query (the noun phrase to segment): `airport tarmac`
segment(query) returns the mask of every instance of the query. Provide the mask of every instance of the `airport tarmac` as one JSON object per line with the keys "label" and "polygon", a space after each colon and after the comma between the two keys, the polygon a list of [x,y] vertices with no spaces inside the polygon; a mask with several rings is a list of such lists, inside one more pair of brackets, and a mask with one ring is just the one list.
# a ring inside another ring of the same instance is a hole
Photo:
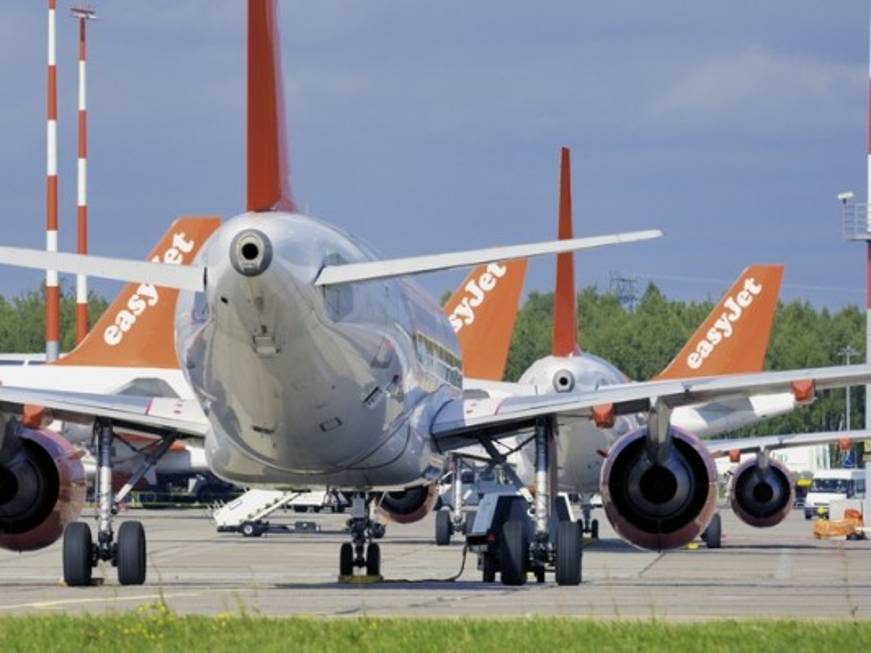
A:
{"label": "airport tarmac", "polygon": [[[692,620],[719,617],[871,618],[871,541],[814,541],[811,524],[796,510],[781,526],[757,530],[743,525],[727,510],[723,510],[723,549],[683,549],[663,554],[640,552],[617,540],[602,517],[602,540],[584,549],[584,583],[579,587],[559,587],[550,582],[514,588],[482,583],[472,555],[468,557],[464,572],[456,582],[438,582],[458,573],[464,548],[458,543],[445,548],[433,545],[433,518],[408,526],[390,525],[382,544],[382,569],[388,582],[368,586],[337,584],[338,552],[344,518],[340,515],[309,515],[323,530],[315,534],[278,533],[250,539],[237,534],[219,534],[199,510],[150,511],[130,510],[121,517],[143,521],[149,541],[148,581],[143,587],[121,587],[111,566],[96,570],[95,576],[106,576],[103,586],[70,589],[61,585],[61,543],[39,552],[20,554],[0,551],[0,613],[100,612],[129,610],[164,599],[172,609],[181,613],[249,613],[269,615],[368,616],[490,616],[563,615],[623,618]],[[291,523],[302,516],[284,512],[272,523]]]}

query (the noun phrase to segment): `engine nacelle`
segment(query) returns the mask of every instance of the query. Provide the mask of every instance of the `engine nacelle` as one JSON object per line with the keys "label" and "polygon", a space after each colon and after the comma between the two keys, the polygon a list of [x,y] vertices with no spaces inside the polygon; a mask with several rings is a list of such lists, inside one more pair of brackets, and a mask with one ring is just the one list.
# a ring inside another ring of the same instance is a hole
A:
{"label": "engine nacelle", "polygon": [[26,429],[13,421],[7,425],[0,456],[0,547],[16,551],[28,551],[46,547],[61,537],[67,524],[78,519],[83,507],[86,491],[86,477],[80,454],[61,436],[51,431]]}
{"label": "engine nacelle", "polygon": [[696,436],[673,427],[669,427],[670,443],[661,464],[652,459],[648,443],[648,429],[646,427],[621,437],[612,447],[602,468],[600,482],[603,505],[608,519],[619,535],[636,546],[654,550],[670,549],[685,545],[697,537],[707,526],[716,508],[716,467],[705,446]]}
{"label": "engine nacelle", "polygon": [[437,483],[426,486],[417,486],[400,491],[385,492],[378,504],[378,511],[391,521],[402,524],[412,523],[423,519],[434,507],[439,495]]}
{"label": "engine nacelle", "polygon": [[756,458],[743,462],[734,472],[730,488],[732,510],[743,522],[756,527],[769,527],[777,525],[787,517],[794,503],[794,484],[791,472],[779,461],[769,460],[766,465],[760,466]]}

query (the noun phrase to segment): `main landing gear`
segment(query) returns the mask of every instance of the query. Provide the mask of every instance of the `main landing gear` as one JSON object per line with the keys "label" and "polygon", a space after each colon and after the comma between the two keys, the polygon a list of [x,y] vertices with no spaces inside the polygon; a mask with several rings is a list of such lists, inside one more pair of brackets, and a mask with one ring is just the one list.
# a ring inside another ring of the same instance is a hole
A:
{"label": "main landing gear", "polygon": [[352,496],[350,509],[351,515],[348,524],[353,541],[341,544],[339,570],[340,580],[350,580],[354,575],[355,568],[365,568],[365,576],[379,578],[381,574],[381,564],[380,545],[371,541],[383,536],[383,526],[370,518],[370,498],[364,493],[356,493]]}
{"label": "main landing gear", "polygon": [[167,434],[154,444],[133,475],[117,494],[113,494],[113,441],[115,436],[111,422],[107,420],[97,420],[94,427],[98,463],[96,485],[98,527],[94,543],[90,526],[83,522],[71,523],[65,530],[63,540],[63,561],[64,581],[69,586],[85,586],[91,584],[92,570],[101,561],[109,561],[117,570],[119,583],[123,585],[142,585],[146,578],[146,540],[144,528],[139,521],[128,521],[121,524],[116,536],[113,529],[113,518],[117,513],[118,505],[170,447],[175,440],[175,434]]}
{"label": "main landing gear", "polygon": [[[548,572],[553,572],[558,585],[579,585],[582,578],[582,538],[580,521],[573,521],[567,507],[558,508],[556,473],[556,434],[552,418],[538,420],[534,439],[535,453],[535,494],[530,512],[528,500],[520,495],[492,497],[495,505],[487,532],[467,534],[467,544],[479,553],[479,562],[484,582],[494,582],[497,570],[504,585],[525,585],[531,572],[538,582],[544,582]],[[488,452],[504,469],[520,491],[522,484],[492,444],[482,439],[482,444]]]}
{"label": "main landing gear", "polygon": [[466,533],[470,524],[474,519],[474,511],[463,512],[462,480],[460,459],[459,455],[451,455],[449,459],[449,469],[452,480],[451,504],[450,508],[442,508],[436,512],[435,527],[435,543],[439,546],[445,546],[450,544],[452,535],[456,533]]}

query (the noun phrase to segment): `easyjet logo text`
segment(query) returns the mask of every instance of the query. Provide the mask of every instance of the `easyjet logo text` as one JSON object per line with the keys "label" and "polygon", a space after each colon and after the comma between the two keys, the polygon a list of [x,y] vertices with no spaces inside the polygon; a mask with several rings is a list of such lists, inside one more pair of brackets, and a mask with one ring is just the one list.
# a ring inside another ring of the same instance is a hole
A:
{"label": "easyjet logo text", "polygon": [[476,279],[470,280],[465,287],[466,294],[453,310],[448,319],[455,332],[459,332],[464,326],[472,324],[475,320],[475,309],[482,305],[489,293],[497,286],[499,280],[506,275],[507,268],[496,263],[490,263],[484,272]]}
{"label": "easyjet logo text", "polygon": [[725,339],[731,337],[734,332],[735,324],[740,321],[745,312],[763,289],[762,284],[757,284],[753,278],[747,278],[744,283],[744,288],[733,297],[729,296],[723,304],[725,309],[695,348],[687,357],[687,365],[694,370],[699,369],[707,358],[714,352],[719,344]]}
{"label": "easyjet logo text", "polygon": [[[116,346],[120,344],[139,318],[147,309],[156,305],[159,300],[158,288],[150,284],[140,284],[128,299],[124,308],[117,312],[112,323],[104,330],[104,341],[111,346]],[[184,264],[184,255],[191,253],[196,243],[192,240],[187,240],[184,232],[177,232],[173,237],[171,246],[161,255],[152,258],[152,262],[179,265]]]}

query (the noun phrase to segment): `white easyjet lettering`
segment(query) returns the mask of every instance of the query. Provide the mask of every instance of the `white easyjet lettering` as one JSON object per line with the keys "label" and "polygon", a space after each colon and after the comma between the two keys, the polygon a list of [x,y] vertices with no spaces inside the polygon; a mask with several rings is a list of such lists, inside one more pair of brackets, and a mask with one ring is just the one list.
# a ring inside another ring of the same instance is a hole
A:
{"label": "white easyjet lettering", "polygon": [[704,338],[695,345],[695,350],[687,356],[686,363],[692,369],[696,370],[701,368],[707,358],[715,351],[717,346],[725,339],[731,337],[734,331],[734,326],[753,302],[754,298],[759,295],[763,288],[762,284],[757,284],[753,278],[749,278],[744,281],[743,289],[738,292],[735,297],[729,296],[723,303],[724,310],[714,323],[713,327],[707,331]]}
{"label": "white easyjet lettering", "polygon": [[[123,341],[124,337],[134,326],[140,316],[144,314],[147,309],[156,305],[159,301],[159,293],[156,287],[150,284],[140,284],[126,302],[125,307],[117,312],[111,325],[104,330],[104,342],[111,346],[117,346]],[[162,254],[152,258],[152,262],[159,262],[176,265],[181,265],[184,261],[184,255],[191,253],[195,245],[195,241],[187,239],[184,232],[180,232],[173,235],[172,246]]]}
{"label": "white easyjet lettering", "polygon": [[487,266],[486,271],[477,278],[469,281],[464,288],[467,294],[462,299],[448,318],[455,332],[459,332],[464,326],[472,324],[475,319],[475,309],[483,304],[488,294],[497,286],[498,282],[507,272],[507,267],[494,262]]}

